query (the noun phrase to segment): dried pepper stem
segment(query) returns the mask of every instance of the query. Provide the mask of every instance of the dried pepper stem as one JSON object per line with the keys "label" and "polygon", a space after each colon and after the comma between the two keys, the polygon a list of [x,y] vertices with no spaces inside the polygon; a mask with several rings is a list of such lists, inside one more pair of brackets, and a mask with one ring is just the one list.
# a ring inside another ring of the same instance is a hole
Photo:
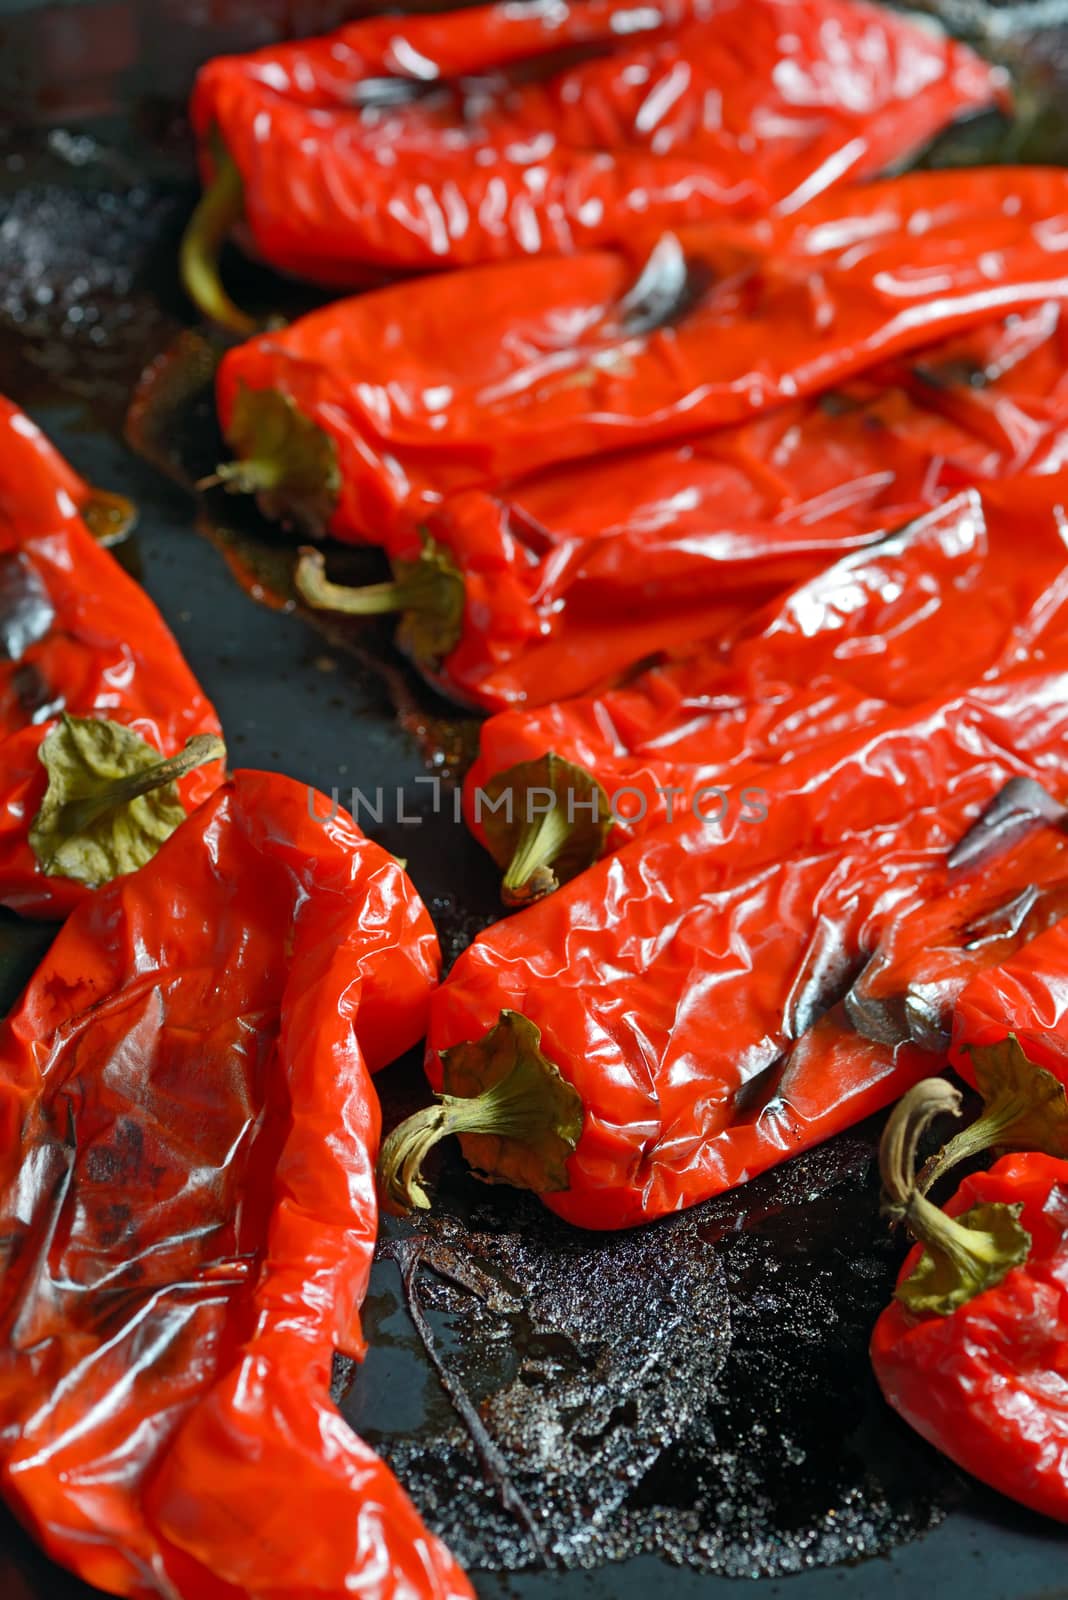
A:
{"label": "dried pepper stem", "polygon": [[462,633],[465,591],[462,577],[445,552],[432,541],[426,539],[422,553],[414,561],[395,560],[393,580],[356,588],[335,583],[326,578],[325,561],[319,550],[302,548],[293,581],[300,597],[312,608],[350,616],[367,616],[399,613],[402,618],[399,642],[420,664],[433,665],[454,648]]}
{"label": "dried pepper stem", "polygon": [[977,1120],[954,1136],[920,1174],[919,1187],[925,1194],[944,1173],[958,1163],[993,1147],[1040,1152],[1059,1157],[1068,1156],[1068,1097],[1063,1084],[1051,1073],[1028,1059],[1015,1035],[1011,1034],[995,1045],[968,1048],[978,1087],[984,1102],[984,1112]]}
{"label": "dried pepper stem", "polygon": [[975,1206],[959,1217],[951,1218],[926,1198],[916,1182],[915,1169],[919,1140],[931,1121],[943,1114],[960,1115],[961,1094],[942,1079],[929,1079],[915,1086],[898,1104],[886,1125],[878,1156],[884,1189],[884,1209],[891,1218],[904,1223],[912,1237],[926,1247],[913,1272],[898,1286],[896,1297],[913,1312],[949,1315],[984,1290],[999,1284],[1010,1270],[1027,1259],[1032,1241],[1018,1220],[1022,1207],[997,1204]]}
{"label": "dried pepper stem", "polygon": [[67,802],[59,812],[58,827],[70,834],[82,832],[107,813],[134,800],[179,780],[197,768],[225,757],[226,749],[222,739],[215,735],[201,734],[191,738],[180,752],[171,758],[163,759],[148,769],[114,781],[93,795]]}
{"label": "dried pepper stem", "polygon": [[567,1188],[566,1160],[577,1144],[584,1116],[579,1095],[540,1050],[540,1032],[528,1018],[507,1010],[483,1039],[442,1052],[445,1088],[436,1105],[422,1109],[395,1128],[383,1143],[377,1168],[384,1200],[393,1210],[429,1209],[430,1201],[422,1181],[422,1165],[432,1149],[450,1134],[459,1134],[464,1151],[479,1177],[545,1192]]}
{"label": "dried pepper stem", "polygon": [[477,803],[486,814],[478,816],[488,848],[504,871],[501,894],[505,906],[523,907],[549,894],[597,860],[602,853],[611,823],[611,808],[606,792],[589,771],[550,752],[539,760],[520,763],[490,780]]}
{"label": "dried pepper stem", "polygon": [[203,194],[186,229],[180,248],[180,273],[184,288],[198,310],[218,324],[242,336],[249,336],[257,331],[257,322],[234,303],[222,283],[219,263],[222,248],[232,227],[244,215],[244,199],[241,175],[233,159],[219,147],[214,155],[215,175]]}

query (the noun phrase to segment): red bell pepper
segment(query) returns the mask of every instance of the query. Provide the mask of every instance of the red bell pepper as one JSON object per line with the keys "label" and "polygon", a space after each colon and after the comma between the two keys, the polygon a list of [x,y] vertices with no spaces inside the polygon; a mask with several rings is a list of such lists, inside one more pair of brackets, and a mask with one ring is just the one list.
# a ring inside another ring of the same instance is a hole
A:
{"label": "red bell pepper", "polygon": [[239,771],[137,873],[106,885],[72,914],[0,1035],[0,1201],[4,1247],[0,1292],[0,1487],[7,1502],[50,1555],[99,1588],[135,1598],[306,1600],[307,1595],[458,1598],[472,1593],[450,1556],[426,1531],[385,1464],[350,1431],[328,1399],[333,1349],[363,1354],[358,1317],[377,1233],[373,1169],[380,1113],[368,1075],[420,1037],[439,959],[430,918],[398,864],[306,787],[279,775]]}
{"label": "red bell pepper", "polygon": [[208,191],[183,252],[187,285],[205,312],[240,328],[246,321],[222,292],[211,257],[232,222],[242,218],[259,254],[278,268],[328,284],[359,284],[371,267],[418,270],[618,244],[634,231],[779,203],[791,209],[843,179],[869,176],[918,149],[946,123],[1004,98],[1005,77],[962,46],[891,12],[846,0],[675,0],[645,9],[628,0],[571,0],[554,8],[501,4],[430,16],[363,19],[330,35],[209,62],[198,78],[190,110]]}
{"label": "red bell pepper", "polygon": [[[1064,474],[985,487],[982,499],[972,490],[867,550],[848,555],[694,656],[662,664],[602,694],[491,718],[481,729],[479,755],[467,778],[465,798],[468,823],[505,871],[504,893],[508,903],[519,904],[583,869],[606,847],[615,847],[690,809],[695,793],[717,785],[733,805],[775,765],[870,721],[891,706],[905,707],[972,681],[1063,630],[1068,577],[1061,508]],[[1030,552],[1026,563],[1018,559],[1023,540]],[[585,799],[596,792],[596,818]]]}
{"label": "red bell pepper", "polygon": [[0,747],[3,753],[2,805],[0,809],[0,902],[28,916],[64,916],[101,880],[140,865],[185,814],[212,793],[222,776],[219,721],[151,601],[90,532],[86,518],[105,534],[131,513],[127,503],[90,489],[57,454],[33,423],[10,402],[0,400]]}
{"label": "red bell pepper", "polygon": [[313,532],[381,543],[392,557],[418,552],[418,524],[458,489],[498,486],[551,465],[707,432],[798,397],[827,390],[878,363],[993,319],[1068,296],[1068,241],[1051,221],[1068,207],[1068,175],[1052,169],[998,169],[919,173],[822,197],[796,216],[689,227],[659,238],[638,274],[623,253],[587,253],[569,260],[508,263],[401,284],[326,308],[228,352],[218,369],[217,398],[222,427],[239,459],[225,472],[232,487],[259,493],[267,509]]}
{"label": "red bell pepper", "polygon": [[1065,1351],[1068,1346],[1068,1308],[1065,1285],[1068,1262],[1068,1161],[1035,1152],[1004,1157],[990,1170],[966,1178],[943,1211],[927,1201],[911,1175],[911,1162],[918,1131],[934,1112],[955,1109],[956,1093],[938,1081],[920,1085],[897,1109],[884,1137],[882,1162],[891,1215],[904,1221],[917,1242],[902,1267],[894,1302],[879,1318],[870,1344],[874,1371],[887,1402],[922,1436],[975,1477],[1043,1514],[1068,1522],[1068,1405],[1065,1398]]}
{"label": "red bell pepper", "polygon": [[[1023,946],[1011,958],[976,976],[958,996],[954,1012],[950,1059],[957,1070],[971,1082],[975,1081],[970,1052],[1002,1042],[1011,1034],[1018,1039],[1028,1058],[1068,1084],[1068,922],[1061,921]],[[1068,896],[1063,910],[1068,914]]]}
{"label": "red bell pepper", "polygon": [[[955,402],[969,429],[952,415],[943,372],[926,359],[924,383],[906,372],[908,384],[939,399],[925,409],[900,393],[893,404],[869,389],[865,416],[827,416],[799,404],[800,449],[789,418],[776,418],[763,430],[785,442],[785,469],[760,468],[760,435],[702,441],[625,466],[619,455],[507,491],[503,499],[457,486],[480,471],[488,484],[508,464],[478,466],[475,451],[494,457],[503,408],[515,406],[508,428],[532,465],[552,429],[555,453],[571,451],[581,431],[573,417],[565,440],[551,412],[574,405],[575,385],[543,375],[533,392],[509,399],[505,371],[514,350],[528,353],[537,317],[513,281],[510,306],[489,351],[479,351],[475,329],[464,340],[464,368],[497,363],[499,404],[489,405],[490,386],[473,382],[462,405],[457,372],[443,371],[440,334],[415,363],[437,362],[433,382],[399,374],[396,351],[384,352],[380,334],[399,314],[381,295],[321,314],[281,337],[286,346],[258,340],[225,358],[218,381],[221,412],[240,460],[222,473],[231,486],[259,489],[265,510],[352,538],[377,518],[377,534],[394,561],[395,583],[350,592],[325,583],[319,558],[310,554],[298,571],[298,587],[310,604],[362,614],[390,608],[405,612],[402,642],[447,693],[489,707],[574,693],[646,654],[709,636],[826,558],[828,546],[856,543],[885,527],[888,511],[911,515],[939,496],[939,447],[959,456],[963,473],[1016,469],[1052,444],[1062,368],[1041,346],[1061,344],[1054,308],[1039,307],[1024,338],[1011,326],[975,343],[991,358],[983,373],[1007,371],[1005,390],[974,404]],[[753,406],[767,406],[775,390],[837,381],[842,358],[869,367],[878,352],[845,349],[840,315],[832,341],[774,291],[758,359],[747,343],[761,316],[747,316],[737,278],[720,285],[724,321],[714,336],[706,325],[698,364],[741,341],[730,378],[694,389],[690,428],[721,402],[746,405],[739,374],[750,370]],[[687,382],[679,348],[692,319],[623,345],[627,388],[646,357],[654,425],[684,426],[674,399]],[[479,445],[407,448],[398,405],[413,418],[427,396],[442,408],[430,421],[447,432],[455,417],[479,418]],[[387,292],[412,298],[404,324],[408,348],[431,299],[460,298],[464,286],[454,278]],[[771,526],[723,527],[715,517],[740,475]],[[573,532],[559,507],[588,497],[599,506],[603,487],[591,475],[604,464],[607,499],[600,538]],[[591,371],[595,432],[611,423],[621,444],[632,437],[607,375]],[[883,312],[914,345],[940,332],[939,325],[920,329],[884,301]],[[907,212],[906,193],[937,203],[926,178],[921,187],[883,186],[888,205]],[[833,480],[830,451],[842,454],[859,480],[857,497]],[[478,273],[482,286],[544,270],[532,264]],[[663,501],[677,492],[687,507],[682,525],[665,525]],[[784,350],[790,371],[771,379],[763,349]],[[611,513],[633,490],[639,472],[646,490],[624,519]],[[815,531],[796,502],[810,494],[825,525]],[[424,550],[415,525],[421,500],[434,538]],[[863,433],[866,414],[888,431],[879,442]],[[1020,197],[1010,177],[999,190],[1010,210]],[[396,501],[370,506],[376,480]],[[890,279],[875,271],[869,289],[877,300]],[[845,269],[843,281],[869,267],[864,258]],[[389,365],[388,384],[376,388],[371,375]],[[455,326],[458,314],[441,306],[440,323]],[[795,239],[804,285],[812,275]],[[592,266],[594,257],[567,264],[567,273]],[[1029,338],[1040,347],[1033,361],[1023,359]],[[796,352],[798,337],[811,341],[808,358]],[[871,462],[878,442],[886,453],[881,467]],[[768,268],[780,280],[796,268]],[[1014,363],[1026,374],[1015,388]]]}
{"label": "red bell pepper", "polygon": [[[427,1072],[446,1099],[390,1135],[381,1169],[392,1197],[418,1201],[418,1164],[429,1145],[454,1130],[479,1171],[538,1190],[552,1210],[582,1226],[614,1228],[653,1218],[727,1189],[887,1103],[930,1065],[930,1054],[907,1041],[885,1045],[866,1038],[838,1004],[866,955],[907,904],[920,909],[946,892],[948,851],[982,807],[1009,779],[1062,771],[1068,700],[1068,643],[1063,636],[1035,653],[1035,660],[949,697],[890,713],[767,774],[763,819],[735,814],[719,829],[690,816],[624,848],[548,897],[481,935],[459,959],[432,1006]],[[1057,830],[1056,844],[1068,862],[1068,837]]]}

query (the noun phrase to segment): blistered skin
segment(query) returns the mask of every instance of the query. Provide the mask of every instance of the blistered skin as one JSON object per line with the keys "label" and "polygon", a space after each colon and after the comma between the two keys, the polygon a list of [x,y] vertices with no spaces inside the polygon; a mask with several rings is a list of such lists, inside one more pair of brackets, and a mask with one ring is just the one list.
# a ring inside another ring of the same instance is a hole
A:
{"label": "blistered skin", "polygon": [[[944,1209],[953,1217],[978,1204],[1022,1205],[1020,1221],[1033,1240],[1027,1263],[1012,1269],[1000,1284],[981,1293],[948,1316],[917,1315],[896,1301],[881,1315],[873,1333],[871,1352],[876,1377],[889,1404],[919,1433],[968,1472],[1012,1498],[1060,1521],[1068,1520],[1068,1291],[1064,1285],[1068,1260],[1068,1162],[1039,1154],[1004,1156],[990,1170],[967,1177]],[[921,1252],[917,1246],[905,1261],[899,1282],[912,1272]]]}
{"label": "blistered skin", "polygon": [[[889,707],[913,704],[1009,664],[1064,630],[1068,590],[1068,564],[1059,502],[1068,488],[1063,473],[968,491],[869,548],[846,556],[727,632],[718,643],[680,660],[666,662],[599,694],[493,717],[481,727],[479,755],[465,781],[466,815],[475,835],[485,837],[476,797],[495,776],[551,753],[595,775],[608,796],[634,790],[621,806],[609,842],[616,846],[685,811],[702,786],[760,784],[765,769],[863,724]],[[1018,559],[1024,541],[1029,559]]]}
{"label": "blistered skin", "polygon": [[639,227],[655,228],[778,203],[791,209],[843,180],[869,176],[918,148],[948,122],[1004,98],[1004,77],[964,47],[891,13],[847,0],[667,0],[650,7],[627,0],[551,0],[521,7],[505,4],[434,16],[362,20],[328,36],[211,62],[200,73],[191,107],[206,179],[212,174],[211,136],[216,133],[242,173],[247,224],[259,253],[275,266],[328,284],[358,283],[368,267],[423,269],[574,251],[624,241]]}
{"label": "blistered skin", "polygon": [[218,404],[224,431],[229,428],[238,387],[279,390],[334,439],[343,487],[329,527],[337,537],[381,541],[392,555],[412,548],[418,525],[450,491],[498,485],[561,462],[699,434],[836,385],[881,361],[1068,293],[1068,176],[1054,169],[1001,169],[920,173],[819,198],[795,217],[691,227],[662,238],[638,263],[608,252],[484,267],[401,284],[333,305],[227,353],[218,372]]}
{"label": "blistered skin", "polygon": [[[175,756],[193,734],[221,732],[218,719],[151,600],[86,529],[81,514],[90,492],[29,419],[9,402],[0,399],[0,769],[4,775],[0,803],[0,903],[29,916],[63,917],[90,891],[78,880],[45,874],[28,843],[28,831],[47,788],[47,776],[37,752],[62,711],[78,717],[103,717],[130,727],[164,756]],[[222,779],[222,763],[214,762],[187,775],[178,783],[182,800],[190,810],[212,793]]]}
{"label": "blistered skin", "polygon": [[484,1036],[503,1010],[520,1011],[541,1030],[541,1049],[579,1093],[585,1112],[582,1134],[567,1167],[569,1189],[544,1195],[545,1204],[579,1225],[617,1229],[682,1208],[739,1183],[889,1102],[930,1068],[931,1056],[906,1039],[885,1046],[862,1036],[838,1002],[886,928],[945,892],[949,853],[978,814],[1010,778],[1060,774],[1068,716],[1068,652],[1062,638],[1026,665],[963,692],[885,715],[767,774],[763,821],[735,808],[722,828],[688,817],[627,846],[549,896],[483,934],[459,959],[433,1004],[426,1070],[436,1088],[443,1079],[437,1051]]}
{"label": "blistered skin", "polygon": [[[893,361],[824,396],[781,406],[753,420],[685,442],[555,468],[499,491],[463,491],[448,498],[428,526],[464,569],[466,630],[434,679],[445,692],[489,710],[523,706],[522,715],[500,722],[517,753],[492,755],[493,722],[482,740],[496,771],[554,746],[555,714],[529,708],[573,695],[662,650],[676,655],[708,638],[719,646],[746,614],[839,556],[899,527],[964,486],[1022,472],[1047,474],[1064,458],[1068,400],[1061,307],[1051,302]],[[646,736],[656,738],[669,727],[670,678],[658,681]],[[615,696],[587,702],[588,716],[604,727],[616,725]],[[629,743],[627,717],[605,753]],[[566,735],[557,753],[572,759]]]}
{"label": "blistered skin", "polygon": [[[952,1037],[949,1054],[955,1069],[971,1083],[976,1080],[968,1049],[996,1044],[1014,1033],[1027,1057],[1068,1085],[1068,921],[1061,921],[1029,941],[1006,960],[972,978],[957,996],[952,1018]],[[1059,909],[1068,916],[1068,892]]]}
{"label": "blistered skin", "polygon": [[5,1254],[0,1293],[0,1480],[5,1498],[50,1555],[102,1589],[133,1597],[299,1600],[337,1595],[459,1597],[471,1591],[445,1551],[426,1531],[386,1466],[350,1432],[327,1398],[333,1347],[361,1355],[359,1319],[377,1228],[374,1169],[380,1114],[368,1075],[420,1037],[439,959],[429,916],[397,863],[303,785],[276,775],[239,771],[134,875],[113,881],[73,914],[0,1035],[0,1201]]}

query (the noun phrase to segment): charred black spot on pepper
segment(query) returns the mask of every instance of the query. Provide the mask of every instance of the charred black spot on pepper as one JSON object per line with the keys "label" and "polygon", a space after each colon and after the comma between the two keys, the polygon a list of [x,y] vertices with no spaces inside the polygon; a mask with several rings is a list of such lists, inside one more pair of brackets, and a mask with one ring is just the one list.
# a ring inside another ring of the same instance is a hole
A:
{"label": "charred black spot on pepper", "polygon": [[52,688],[35,663],[22,662],[13,673],[11,687],[20,711],[31,725],[37,725],[59,714],[65,708],[65,699],[62,693]]}
{"label": "charred black spot on pepper", "polygon": [[19,662],[28,649],[47,635],[54,622],[55,614],[46,586],[35,567],[23,552],[13,552],[0,555],[0,659]]}

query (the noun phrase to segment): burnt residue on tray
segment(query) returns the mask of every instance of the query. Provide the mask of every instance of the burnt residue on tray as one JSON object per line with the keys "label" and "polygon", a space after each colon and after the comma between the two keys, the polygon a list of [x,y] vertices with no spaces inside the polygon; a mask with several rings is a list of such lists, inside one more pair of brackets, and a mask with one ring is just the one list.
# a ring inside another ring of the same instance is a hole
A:
{"label": "burnt residue on tray", "polygon": [[[476,1569],[588,1568],[646,1551],[723,1576],[778,1575],[875,1555],[930,1528],[960,1491],[956,1471],[891,1416],[875,1389],[866,1354],[871,1327],[890,1294],[902,1250],[878,1216],[877,1126],[867,1126],[690,1213],[616,1236],[584,1233],[557,1221],[532,1197],[483,1188],[446,1162],[433,1216],[417,1223],[388,1222],[380,1254],[393,1264],[392,1291],[371,1304],[370,1363],[341,1398],[346,1416],[390,1460],[425,1516],[465,1564]],[[416,1367],[431,1363],[433,1377],[411,1427],[376,1423],[376,1365],[406,1352]],[[340,1391],[355,1376],[339,1370]]]}

